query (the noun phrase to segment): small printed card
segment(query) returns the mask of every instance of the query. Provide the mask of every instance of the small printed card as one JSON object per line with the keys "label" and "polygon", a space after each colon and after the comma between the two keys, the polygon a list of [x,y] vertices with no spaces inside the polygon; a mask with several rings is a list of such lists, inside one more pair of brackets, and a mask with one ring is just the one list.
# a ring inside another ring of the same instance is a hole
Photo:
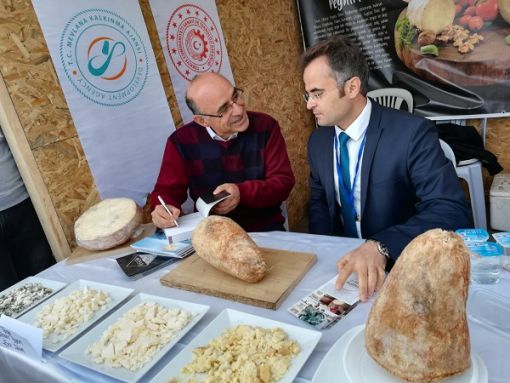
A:
{"label": "small printed card", "polygon": [[356,306],[359,301],[359,292],[357,279],[352,276],[348,279],[341,290],[336,290],[335,285],[337,277],[335,277],[299,301],[287,310],[293,315],[318,329],[324,329],[331,326],[344,317]]}
{"label": "small printed card", "polygon": [[27,324],[15,319],[2,315],[0,318],[0,346],[25,355],[36,360],[41,360],[42,354],[43,334],[43,330]]}

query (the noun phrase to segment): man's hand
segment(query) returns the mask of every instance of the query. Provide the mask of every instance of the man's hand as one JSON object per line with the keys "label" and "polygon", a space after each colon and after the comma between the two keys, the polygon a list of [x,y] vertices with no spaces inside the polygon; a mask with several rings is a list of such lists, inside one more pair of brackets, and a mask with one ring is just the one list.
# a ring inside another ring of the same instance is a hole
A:
{"label": "man's hand", "polygon": [[157,205],[151,214],[152,218],[152,221],[156,227],[164,229],[175,226],[175,221],[179,217],[180,213],[179,209],[171,205],[166,205],[172,214],[173,215],[169,215],[162,205]]}
{"label": "man's hand", "polygon": [[354,272],[358,274],[359,292],[360,300],[365,301],[373,295],[374,291],[378,291],[381,288],[385,278],[385,268],[387,261],[386,257],[378,252],[377,243],[370,241],[365,243],[348,253],[337,262],[337,267],[339,274],[336,283],[336,289],[341,289],[349,276]]}
{"label": "man's hand", "polygon": [[217,214],[223,215],[227,214],[233,210],[239,205],[240,201],[240,194],[238,186],[235,184],[230,183],[226,183],[218,186],[213,192],[213,194],[217,194],[223,191],[226,191],[231,195],[213,207],[212,211]]}

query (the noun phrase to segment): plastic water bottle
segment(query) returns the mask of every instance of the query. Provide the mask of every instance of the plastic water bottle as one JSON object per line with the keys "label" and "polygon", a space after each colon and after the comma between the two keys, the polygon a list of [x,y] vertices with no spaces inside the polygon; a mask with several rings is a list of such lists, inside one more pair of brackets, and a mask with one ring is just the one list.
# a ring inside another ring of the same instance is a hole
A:
{"label": "plastic water bottle", "polygon": [[493,236],[496,241],[504,248],[504,253],[501,260],[501,266],[504,270],[510,271],[510,231],[506,232],[504,232],[494,233]]}
{"label": "plastic water bottle", "polygon": [[467,243],[467,246],[471,254],[471,279],[474,283],[485,284],[493,284],[498,282],[500,277],[500,261],[503,253],[503,249],[499,244],[490,242],[482,242],[480,243]]}

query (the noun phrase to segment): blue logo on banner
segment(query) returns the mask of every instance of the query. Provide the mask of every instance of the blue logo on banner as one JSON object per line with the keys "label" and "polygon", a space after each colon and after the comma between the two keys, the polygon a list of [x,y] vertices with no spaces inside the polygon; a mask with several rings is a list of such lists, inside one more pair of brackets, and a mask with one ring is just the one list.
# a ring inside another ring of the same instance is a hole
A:
{"label": "blue logo on banner", "polygon": [[138,96],[146,83],[148,72],[148,65],[146,49],[136,30],[123,18],[110,11],[101,9],[90,9],[82,11],[73,17],[66,25],[62,34],[60,44],[60,58],[67,76],[78,92],[91,101],[104,106],[116,106],[128,103]]}

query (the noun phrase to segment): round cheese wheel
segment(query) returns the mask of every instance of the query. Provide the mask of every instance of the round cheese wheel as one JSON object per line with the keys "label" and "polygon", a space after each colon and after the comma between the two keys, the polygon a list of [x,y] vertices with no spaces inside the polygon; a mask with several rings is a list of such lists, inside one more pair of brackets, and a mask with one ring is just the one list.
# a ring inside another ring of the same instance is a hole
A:
{"label": "round cheese wheel", "polygon": [[142,222],[142,213],[140,209],[133,200],[126,198],[114,198],[103,200],[86,211],[77,219],[74,226],[75,236],[78,245],[89,250],[105,250],[127,242],[131,237],[133,233]]}

